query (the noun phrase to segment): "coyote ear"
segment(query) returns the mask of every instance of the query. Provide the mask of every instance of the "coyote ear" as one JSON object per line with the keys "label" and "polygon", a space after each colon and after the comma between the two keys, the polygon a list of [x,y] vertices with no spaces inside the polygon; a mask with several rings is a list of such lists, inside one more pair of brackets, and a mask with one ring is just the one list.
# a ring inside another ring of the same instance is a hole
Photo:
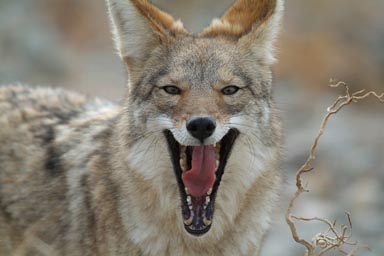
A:
{"label": "coyote ear", "polygon": [[129,66],[134,65],[142,65],[153,49],[162,44],[170,41],[179,33],[186,33],[181,22],[175,20],[168,14],[154,6],[146,0],[106,0],[108,7],[111,20],[113,33],[116,47],[120,56]]}
{"label": "coyote ear", "polygon": [[269,64],[273,63],[274,59],[273,54],[273,44],[279,31],[281,18],[283,10],[283,0],[237,0],[225,13],[220,19],[214,19],[211,25],[202,32],[202,36],[227,36],[238,39],[238,44],[244,49],[251,49],[262,58],[263,61]]}

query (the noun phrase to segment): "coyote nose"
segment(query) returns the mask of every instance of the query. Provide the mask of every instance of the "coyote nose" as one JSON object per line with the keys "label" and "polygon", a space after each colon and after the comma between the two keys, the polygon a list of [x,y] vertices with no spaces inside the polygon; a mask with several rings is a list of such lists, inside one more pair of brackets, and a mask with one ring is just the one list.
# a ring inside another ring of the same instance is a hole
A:
{"label": "coyote nose", "polygon": [[196,118],[189,120],[186,125],[188,132],[194,137],[198,139],[203,143],[204,140],[213,134],[214,130],[215,132],[216,125],[214,120],[210,118]]}

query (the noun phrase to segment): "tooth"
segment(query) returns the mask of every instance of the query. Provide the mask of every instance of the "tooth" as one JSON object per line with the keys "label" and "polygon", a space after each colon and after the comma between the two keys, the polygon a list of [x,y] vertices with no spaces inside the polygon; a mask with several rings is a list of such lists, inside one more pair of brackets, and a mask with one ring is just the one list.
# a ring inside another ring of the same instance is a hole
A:
{"label": "tooth", "polygon": [[193,219],[193,215],[191,214],[189,218],[186,220],[184,220],[184,224],[186,224],[188,226],[192,224]]}
{"label": "tooth", "polygon": [[207,205],[210,201],[210,197],[208,196],[206,196],[205,202]]}
{"label": "tooth", "polygon": [[217,143],[214,143],[213,146],[215,149],[217,145]]}
{"label": "tooth", "polygon": [[204,216],[203,223],[207,226],[211,225],[212,221],[208,219],[205,217]]}
{"label": "tooth", "polygon": [[179,160],[180,166],[183,172],[187,171],[186,170],[186,160],[184,158],[180,158],[180,162]]}
{"label": "tooth", "polygon": [[220,163],[219,160],[216,160],[216,167],[218,167]]}
{"label": "tooth", "polygon": [[189,210],[192,210],[192,205],[189,205]]}
{"label": "tooth", "polygon": [[207,193],[207,195],[211,195],[212,191],[212,188],[210,188]]}
{"label": "tooth", "polygon": [[187,187],[184,188],[187,195],[189,195],[189,192]]}
{"label": "tooth", "polygon": [[220,153],[220,144],[217,144],[217,145],[214,149],[215,152],[217,157],[219,157]]}
{"label": "tooth", "polygon": [[191,200],[191,196],[187,196],[187,201],[188,205],[191,205],[192,204]]}

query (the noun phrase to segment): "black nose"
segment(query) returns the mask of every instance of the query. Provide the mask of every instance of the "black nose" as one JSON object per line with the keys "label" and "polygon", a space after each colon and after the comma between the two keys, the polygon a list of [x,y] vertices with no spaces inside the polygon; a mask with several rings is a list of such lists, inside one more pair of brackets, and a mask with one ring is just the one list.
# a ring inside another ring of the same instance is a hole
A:
{"label": "black nose", "polygon": [[194,118],[190,120],[186,124],[188,132],[194,137],[198,139],[203,143],[204,140],[213,134],[214,130],[215,132],[216,125],[214,120],[210,118]]}

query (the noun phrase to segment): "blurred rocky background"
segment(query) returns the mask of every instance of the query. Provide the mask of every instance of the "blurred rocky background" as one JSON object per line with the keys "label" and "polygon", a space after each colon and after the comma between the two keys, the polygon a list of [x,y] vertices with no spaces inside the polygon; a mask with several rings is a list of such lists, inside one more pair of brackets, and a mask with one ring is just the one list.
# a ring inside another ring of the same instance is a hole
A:
{"label": "blurred rocky background", "polygon": [[[275,97],[282,114],[286,131],[286,137],[284,171],[287,177],[287,183],[279,212],[263,252],[263,256],[282,255],[298,256],[304,254],[303,249],[293,242],[283,216],[289,197],[295,189],[294,174],[307,158],[309,148],[327,108],[342,90],[330,89],[327,85],[330,78],[346,81],[355,90],[363,88],[384,92],[384,0],[287,0],[284,27],[278,46],[279,63],[274,67],[275,77]],[[126,73],[115,52],[108,27],[105,4],[103,0],[0,0],[0,84],[19,82],[34,85],[57,86],[118,101],[124,93]],[[354,225],[354,238],[361,243],[369,245],[373,252],[363,251],[358,255],[384,256],[384,106],[369,99],[359,104],[348,107],[331,120],[318,149],[314,172],[306,176],[306,184],[310,191],[299,200],[294,213],[307,217],[325,217],[331,220],[345,221],[344,211],[351,212]],[[188,30],[198,31],[210,23],[211,18],[218,16],[231,4],[232,0],[153,0],[161,7],[183,21]],[[300,226],[300,234],[309,239],[313,235],[327,228],[320,225],[306,224]]]}

